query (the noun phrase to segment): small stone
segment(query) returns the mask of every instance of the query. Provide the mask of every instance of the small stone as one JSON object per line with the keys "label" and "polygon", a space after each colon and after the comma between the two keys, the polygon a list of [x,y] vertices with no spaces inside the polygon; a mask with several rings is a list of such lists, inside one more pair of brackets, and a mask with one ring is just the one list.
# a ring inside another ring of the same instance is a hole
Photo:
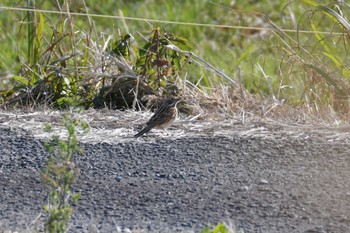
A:
{"label": "small stone", "polygon": [[259,184],[269,184],[269,182],[265,179],[260,179]]}
{"label": "small stone", "polygon": [[241,187],[238,189],[241,191],[248,191],[249,189],[250,188],[246,185]]}

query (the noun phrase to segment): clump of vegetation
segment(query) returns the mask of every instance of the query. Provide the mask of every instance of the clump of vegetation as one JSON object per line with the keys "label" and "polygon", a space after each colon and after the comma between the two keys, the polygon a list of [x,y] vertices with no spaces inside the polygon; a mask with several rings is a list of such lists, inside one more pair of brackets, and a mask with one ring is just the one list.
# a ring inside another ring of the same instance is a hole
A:
{"label": "clump of vegetation", "polygon": [[202,233],[244,233],[243,230],[237,231],[232,230],[234,229],[229,229],[226,225],[222,223],[218,223],[217,225],[212,228],[208,227],[206,227],[199,232]]}
{"label": "clump of vegetation", "polygon": [[168,33],[162,32],[159,27],[154,29],[149,33],[149,37],[144,45],[139,48],[133,45],[133,37],[128,34],[124,36],[112,44],[111,48],[113,59],[120,64],[124,64],[123,72],[126,72],[111,78],[108,85],[104,85],[97,97],[93,102],[95,107],[103,107],[107,104],[113,108],[132,108],[134,109],[138,107],[137,102],[145,103],[144,101],[146,96],[155,96],[159,97],[172,95],[175,96],[181,94],[177,83],[179,76],[185,65],[189,60],[186,54],[181,53],[173,47],[178,48],[189,49],[190,45],[187,39]]}
{"label": "clump of vegetation", "polygon": [[[0,95],[9,105],[18,104],[37,106],[44,104],[54,107],[63,108],[74,105],[89,107],[131,108],[138,109],[147,104],[146,96],[183,95],[193,98],[219,96],[218,88],[245,92],[245,97],[259,99],[255,104],[274,103],[264,108],[271,116],[280,110],[279,106],[290,106],[303,108],[304,112],[319,114],[333,112],[344,118],[350,115],[350,102],[349,66],[346,61],[349,47],[348,33],[350,24],[347,17],[350,8],[347,4],[339,2],[328,4],[312,0],[283,3],[264,0],[252,3],[224,2],[220,5],[204,1],[164,3],[162,8],[157,7],[157,1],[148,1],[146,6],[142,1],[120,2],[118,15],[129,14],[139,18],[127,18],[115,21],[115,27],[110,18],[106,20],[90,15],[79,15],[79,13],[102,12],[111,16],[116,14],[110,11],[116,3],[108,0],[102,6],[87,2],[73,3],[43,2],[35,6],[36,9],[56,9],[58,14],[39,12],[17,13],[18,28],[17,35],[18,41],[12,40],[12,44],[18,42],[16,58],[20,61],[20,72],[13,74],[6,74],[6,80],[0,84]],[[232,101],[225,104],[227,109],[231,107],[234,111],[248,106],[245,98],[239,103]],[[5,64],[12,67],[17,63],[9,64],[8,59],[0,57],[0,68]],[[220,101],[209,98],[213,106],[221,105]],[[222,92],[221,100],[229,100],[227,92]],[[5,29],[5,38],[10,38]],[[260,110],[252,113],[261,115]],[[186,65],[193,60],[194,65]],[[10,53],[6,47],[4,53]],[[151,25],[146,23],[148,17]],[[272,105],[275,111],[270,112]]]}
{"label": "clump of vegetation", "polygon": [[[75,119],[70,119],[69,115],[64,115],[63,123],[68,133],[66,140],[61,139],[57,136],[53,136],[52,140],[45,145],[47,151],[53,155],[49,160],[47,165],[43,171],[42,176],[42,180],[48,189],[49,192],[48,197],[48,204],[43,207],[44,210],[47,214],[44,227],[45,232],[66,232],[68,224],[73,212],[72,204],[76,204],[80,197],[80,193],[74,193],[72,189],[78,175],[79,169],[75,165],[73,161],[74,154],[75,155],[83,152],[79,146],[76,131],[79,126],[86,132],[89,128],[86,122]],[[46,129],[47,131],[51,131],[51,127],[49,124]]]}
{"label": "clump of vegetation", "polygon": [[76,105],[86,107],[136,108],[143,97],[150,95],[163,96],[179,94],[179,89],[176,85],[177,77],[188,60],[186,55],[174,50],[171,46],[188,49],[190,48],[188,40],[170,33],[162,32],[160,28],[156,28],[151,31],[144,45],[138,46],[133,45],[132,35],[128,34],[119,36],[117,40],[106,41],[102,49],[97,41],[92,40],[92,32],[88,33],[83,31],[76,32],[72,16],[63,14],[58,17],[57,21],[53,21],[42,12],[29,12],[26,14],[28,43],[27,62],[23,64],[21,74],[11,77],[13,85],[1,91],[2,97],[6,99],[8,104],[19,104],[27,106],[34,106],[47,105],[62,108]]}

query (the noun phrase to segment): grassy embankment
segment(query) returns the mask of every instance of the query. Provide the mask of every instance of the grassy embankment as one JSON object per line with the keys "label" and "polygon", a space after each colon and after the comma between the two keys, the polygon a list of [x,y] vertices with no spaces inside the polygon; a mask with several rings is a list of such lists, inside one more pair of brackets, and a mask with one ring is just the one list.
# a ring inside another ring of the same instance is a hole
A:
{"label": "grassy embankment", "polygon": [[[221,6],[205,1],[168,1],[159,7],[158,1],[122,1],[118,2],[105,0],[98,4],[91,1],[58,6],[48,1],[36,6],[37,9],[60,11],[70,10],[73,14],[43,12],[31,13],[15,10],[2,10],[0,25],[3,33],[0,37],[2,49],[0,60],[1,95],[10,100],[14,93],[30,90],[31,99],[49,102],[52,106],[85,105],[92,106],[94,98],[102,87],[106,87],[107,92],[118,76],[125,73],[120,66],[112,67],[108,53],[113,50],[116,59],[118,54],[122,54],[131,67],[134,76],[138,76],[159,95],[180,94],[192,97],[215,97],[210,100],[217,101],[223,110],[232,113],[239,109],[270,116],[282,114],[290,106],[297,107],[304,114],[316,114],[325,119],[333,117],[347,119],[349,114],[349,103],[348,99],[350,71],[347,65],[348,35],[349,26],[346,16],[349,10],[347,5],[336,4],[322,5],[326,1],[296,1],[291,3],[266,1],[238,3],[224,0]],[[73,13],[86,13],[102,15],[136,17],[124,19],[79,15]],[[181,49],[194,53],[189,57],[187,52],[176,52],[167,46],[174,43]],[[157,40],[168,40],[152,51],[152,43]],[[178,42],[167,37],[170,33],[185,40]],[[160,33],[157,38],[150,32],[158,27]],[[3,6],[14,6],[12,1],[4,1]],[[126,88],[128,92],[135,94],[134,86]],[[26,2],[21,1],[18,5],[25,6]],[[118,47],[123,42],[126,47]],[[227,74],[226,79],[220,72]],[[122,36],[131,35],[131,39]],[[236,83],[229,82],[228,77]],[[135,101],[132,105],[127,107],[135,107]]]}

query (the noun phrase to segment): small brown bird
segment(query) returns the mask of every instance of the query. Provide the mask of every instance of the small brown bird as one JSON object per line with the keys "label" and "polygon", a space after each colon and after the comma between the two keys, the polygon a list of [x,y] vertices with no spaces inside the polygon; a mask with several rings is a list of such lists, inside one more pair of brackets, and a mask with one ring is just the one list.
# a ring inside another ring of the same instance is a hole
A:
{"label": "small brown bird", "polygon": [[153,128],[164,129],[168,127],[173,124],[177,116],[177,108],[176,106],[180,99],[172,97],[168,97],[152,116],[148,122],[146,123],[146,127],[139,132],[133,137],[137,138],[148,132]]}

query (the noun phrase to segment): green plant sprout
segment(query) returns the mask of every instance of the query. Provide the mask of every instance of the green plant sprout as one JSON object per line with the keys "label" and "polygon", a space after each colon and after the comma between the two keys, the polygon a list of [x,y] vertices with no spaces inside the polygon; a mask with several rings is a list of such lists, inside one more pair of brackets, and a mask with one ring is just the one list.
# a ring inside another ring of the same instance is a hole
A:
{"label": "green plant sprout", "polygon": [[[71,119],[68,114],[64,114],[63,121],[64,126],[68,133],[66,140],[61,139],[57,136],[53,136],[50,142],[45,143],[46,150],[52,155],[42,173],[42,181],[46,186],[49,192],[47,205],[43,206],[44,211],[47,215],[44,226],[45,232],[66,232],[68,224],[73,212],[73,208],[71,204],[76,204],[80,197],[80,193],[76,193],[72,191],[73,186],[77,178],[79,171],[73,161],[74,155],[83,153],[82,149],[80,148],[76,132],[78,127],[82,128],[86,133],[89,129],[88,125],[85,121],[81,121],[75,118]],[[51,125],[46,125],[46,131],[51,132]]]}

